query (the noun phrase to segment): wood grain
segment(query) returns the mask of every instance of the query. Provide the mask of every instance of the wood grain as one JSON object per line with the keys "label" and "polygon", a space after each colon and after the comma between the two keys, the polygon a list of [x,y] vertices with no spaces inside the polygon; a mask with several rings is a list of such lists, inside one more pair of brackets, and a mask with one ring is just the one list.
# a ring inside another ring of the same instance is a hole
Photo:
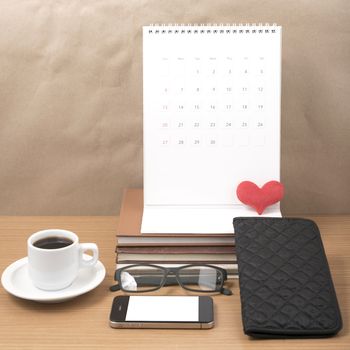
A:
{"label": "wood grain", "polygon": [[[82,242],[96,242],[100,249],[101,260],[107,268],[107,274],[103,283],[93,291],[80,297],[61,304],[42,304],[18,299],[8,294],[4,289],[0,287],[0,349],[159,349],[245,349],[285,349],[328,349],[350,349],[349,325],[350,313],[350,216],[312,217],[319,225],[328,258],[342,313],[344,325],[343,330],[335,338],[306,340],[252,340],[243,334],[241,320],[238,281],[230,282],[234,296],[214,295],[216,326],[210,330],[117,330],[109,327],[108,318],[113,297],[122,293],[112,293],[107,289],[113,282],[115,238],[117,218],[113,217],[0,217],[0,266],[1,272],[12,262],[26,255],[26,238],[35,231],[46,228],[62,228],[72,230],[78,234]],[[159,293],[163,295],[184,294],[182,290],[176,287],[162,289]]]}

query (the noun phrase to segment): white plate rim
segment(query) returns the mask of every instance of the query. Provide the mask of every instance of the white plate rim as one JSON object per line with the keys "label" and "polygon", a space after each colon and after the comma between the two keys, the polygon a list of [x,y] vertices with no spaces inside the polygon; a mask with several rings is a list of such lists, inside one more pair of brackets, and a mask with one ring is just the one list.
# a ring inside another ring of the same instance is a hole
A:
{"label": "white plate rim", "polygon": [[1,278],[1,283],[4,289],[10,294],[19,298],[29,300],[41,302],[49,302],[62,301],[71,299],[79,296],[88,292],[92,290],[102,283],[104,279],[106,274],[106,270],[103,264],[99,259],[94,268],[98,268],[96,274],[93,280],[89,282],[86,286],[74,291],[68,289],[70,288],[68,287],[62,290],[56,291],[44,291],[40,290],[40,292],[46,292],[48,295],[36,297],[32,294],[29,295],[25,293],[25,291],[18,293],[18,287],[14,285],[11,280],[11,276],[20,268],[27,264],[29,258],[25,257],[14,262],[7,267],[3,272]]}

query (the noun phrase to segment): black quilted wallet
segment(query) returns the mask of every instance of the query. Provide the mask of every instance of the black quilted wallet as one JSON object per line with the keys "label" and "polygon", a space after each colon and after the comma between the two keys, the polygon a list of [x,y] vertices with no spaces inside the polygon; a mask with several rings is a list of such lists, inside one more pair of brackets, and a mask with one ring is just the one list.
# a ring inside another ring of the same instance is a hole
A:
{"label": "black quilted wallet", "polygon": [[236,237],[236,250],[238,266],[243,325],[245,334],[253,337],[264,338],[316,338],[332,336],[338,333],[342,327],[342,320],[327,260],[318,227],[312,220],[291,218],[241,217],[233,220],[234,229]]}

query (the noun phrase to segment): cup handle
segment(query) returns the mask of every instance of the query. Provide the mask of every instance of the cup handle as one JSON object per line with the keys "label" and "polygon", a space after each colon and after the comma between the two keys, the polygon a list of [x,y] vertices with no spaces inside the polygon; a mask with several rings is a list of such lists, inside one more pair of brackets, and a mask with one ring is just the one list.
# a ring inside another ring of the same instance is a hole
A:
{"label": "cup handle", "polygon": [[[94,266],[97,262],[98,261],[99,253],[97,245],[93,243],[81,243],[79,248],[80,260],[80,266],[83,267],[90,267]],[[86,251],[88,250],[92,251],[93,255],[91,259],[85,260],[83,256],[84,252]]]}

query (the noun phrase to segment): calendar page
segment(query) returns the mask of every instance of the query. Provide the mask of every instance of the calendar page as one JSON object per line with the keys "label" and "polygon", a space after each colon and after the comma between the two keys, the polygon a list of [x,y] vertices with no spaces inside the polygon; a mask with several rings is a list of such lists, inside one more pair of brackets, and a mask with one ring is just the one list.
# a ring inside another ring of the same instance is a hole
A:
{"label": "calendar page", "polygon": [[[142,233],[191,232],[233,232],[232,217],[245,215],[254,216],[257,214],[241,204],[236,196],[237,185],[244,180],[254,181],[259,187],[269,180],[279,180],[280,172],[280,95],[281,73],[281,28],[277,26],[148,26],[143,28],[144,158],[144,212],[142,226]],[[268,216],[280,215],[279,205],[275,205],[263,213]]]}

